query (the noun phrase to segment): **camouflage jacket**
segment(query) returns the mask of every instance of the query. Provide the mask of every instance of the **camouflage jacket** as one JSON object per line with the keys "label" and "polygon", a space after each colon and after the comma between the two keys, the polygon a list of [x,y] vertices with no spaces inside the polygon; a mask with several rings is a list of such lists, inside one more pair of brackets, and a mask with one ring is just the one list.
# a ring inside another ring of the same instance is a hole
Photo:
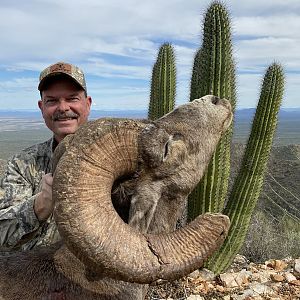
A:
{"label": "camouflage jacket", "polygon": [[53,137],[47,141],[30,147],[24,150],[20,153],[16,155],[8,162],[4,176],[1,181],[0,185],[3,190],[0,196],[0,251],[15,250],[23,250],[32,249],[38,246],[45,246],[54,243],[60,239],[54,220],[52,215],[46,222],[40,222],[36,216],[33,207],[36,195],[40,190],[40,183],[43,175],[47,173],[51,173],[52,165],[51,160],[54,147]]}

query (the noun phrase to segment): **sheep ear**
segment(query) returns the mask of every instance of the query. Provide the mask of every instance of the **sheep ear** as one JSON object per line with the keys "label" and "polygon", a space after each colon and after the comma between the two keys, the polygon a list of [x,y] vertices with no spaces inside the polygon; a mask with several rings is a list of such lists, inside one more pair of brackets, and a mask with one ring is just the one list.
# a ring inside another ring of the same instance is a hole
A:
{"label": "sheep ear", "polygon": [[176,169],[179,165],[183,165],[182,164],[186,158],[187,154],[187,148],[183,140],[173,140],[171,139],[168,143],[168,154],[165,158],[164,161],[164,168]]}
{"label": "sheep ear", "polygon": [[164,159],[164,155],[166,150],[167,144],[170,139],[170,135],[163,129],[152,124],[146,127],[142,132],[139,137],[139,143],[138,141],[139,149],[139,153],[145,166],[152,168],[157,168],[163,163]]}

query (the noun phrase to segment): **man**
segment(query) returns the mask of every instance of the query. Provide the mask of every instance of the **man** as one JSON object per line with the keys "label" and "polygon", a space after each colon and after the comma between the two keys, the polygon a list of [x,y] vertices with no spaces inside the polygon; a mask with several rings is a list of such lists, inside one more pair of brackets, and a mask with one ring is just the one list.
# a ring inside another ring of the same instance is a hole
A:
{"label": "man", "polygon": [[46,246],[55,242],[60,239],[52,214],[55,202],[52,198],[52,187],[51,160],[53,152],[58,143],[67,135],[75,132],[80,125],[87,121],[90,110],[92,99],[87,94],[87,90],[83,72],[77,67],[67,63],[60,62],[46,68],[40,75],[39,89],[41,97],[38,103],[46,125],[53,133],[53,137],[48,141],[35,145],[24,150],[19,154],[14,156],[8,163],[4,177],[1,183],[1,187],[4,191],[4,195],[0,200],[0,250],[22,250],[31,249],[38,246]]}

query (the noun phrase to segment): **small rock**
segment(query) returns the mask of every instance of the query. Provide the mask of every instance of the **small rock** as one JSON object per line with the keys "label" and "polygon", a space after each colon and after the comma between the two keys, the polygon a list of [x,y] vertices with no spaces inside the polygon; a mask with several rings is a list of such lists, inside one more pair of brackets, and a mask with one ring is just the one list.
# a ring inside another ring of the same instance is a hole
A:
{"label": "small rock", "polygon": [[283,275],[279,274],[271,274],[270,277],[272,280],[272,281],[277,282],[281,282],[285,280],[285,277]]}
{"label": "small rock", "polygon": [[288,272],[286,274],[285,272],[285,277],[288,283],[289,282],[290,283],[292,281],[298,280],[297,279],[292,273]]}
{"label": "small rock", "polygon": [[291,257],[287,257],[282,260],[287,263],[289,266],[293,265],[294,259]]}
{"label": "small rock", "polygon": [[200,270],[199,273],[199,274],[201,277],[202,278],[206,281],[211,281],[215,280],[216,276],[213,272],[205,268],[204,268]]}
{"label": "small rock", "polygon": [[242,294],[240,295],[243,299],[247,298],[245,299],[252,299],[252,298],[254,295],[254,291],[251,289],[248,289],[244,290]]}
{"label": "small rock", "polygon": [[233,273],[222,273],[224,274],[220,274],[220,279],[223,285],[223,286],[231,288],[236,287],[238,287],[238,285],[235,279],[235,277]]}
{"label": "small rock", "polygon": [[260,283],[265,283],[269,281],[269,273],[264,270],[263,271],[256,273],[252,274],[252,280],[255,281],[259,282]]}
{"label": "small rock", "polygon": [[231,265],[231,269],[235,270],[236,271],[243,269],[247,267],[249,263],[249,261],[245,256],[238,254],[237,254],[234,259],[232,264]]}
{"label": "small rock", "polygon": [[300,280],[293,280],[289,282],[289,284],[296,285],[296,286],[300,286]]}
{"label": "small rock", "polygon": [[220,285],[216,285],[215,288],[218,292],[223,293],[225,291],[224,287]]}
{"label": "small rock", "polygon": [[191,295],[186,299],[189,300],[205,300],[205,298],[201,297],[203,296],[197,295]]}
{"label": "small rock", "polygon": [[295,276],[300,278],[300,258],[296,259],[295,258],[294,265],[294,270],[293,272]]}
{"label": "small rock", "polygon": [[252,276],[252,272],[248,271],[247,271],[244,269],[240,271],[237,275],[235,279],[236,283],[237,281],[238,286],[240,286],[247,285],[249,282],[250,277]]}
{"label": "small rock", "polygon": [[259,271],[257,267],[257,265],[252,262],[248,265],[248,270],[255,273]]}
{"label": "small rock", "polygon": [[268,260],[270,261],[266,261],[265,264],[268,267],[272,268],[277,271],[283,271],[286,267],[287,269],[288,264],[282,260]]}
{"label": "small rock", "polygon": [[269,269],[268,268],[267,265],[260,265],[260,269],[265,270]]}
{"label": "small rock", "polygon": [[200,273],[199,270],[195,270],[195,271],[189,274],[188,277],[195,279],[198,278]]}
{"label": "small rock", "polygon": [[251,289],[256,293],[260,295],[270,295],[274,293],[274,292],[269,286],[262,284],[258,283],[254,283],[249,285],[250,289]]}
{"label": "small rock", "polygon": [[202,293],[207,294],[207,293],[210,289],[209,284],[205,281],[199,283],[194,287],[193,291],[194,289],[194,292],[198,293]]}
{"label": "small rock", "polygon": [[211,283],[208,283],[207,288],[208,286],[208,290],[212,290],[216,287]]}

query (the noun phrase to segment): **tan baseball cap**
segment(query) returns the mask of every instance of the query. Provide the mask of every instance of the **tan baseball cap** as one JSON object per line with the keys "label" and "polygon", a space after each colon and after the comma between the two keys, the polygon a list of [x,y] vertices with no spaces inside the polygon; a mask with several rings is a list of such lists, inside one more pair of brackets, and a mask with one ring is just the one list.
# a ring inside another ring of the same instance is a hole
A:
{"label": "tan baseball cap", "polygon": [[77,83],[87,92],[85,78],[84,74],[82,70],[76,66],[68,63],[62,62],[58,62],[52,65],[51,65],[46,68],[40,73],[38,89],[40,91],[42,91],[45,83],[48,78],[57,75],[64,74],[68,76],[72,79]]}

